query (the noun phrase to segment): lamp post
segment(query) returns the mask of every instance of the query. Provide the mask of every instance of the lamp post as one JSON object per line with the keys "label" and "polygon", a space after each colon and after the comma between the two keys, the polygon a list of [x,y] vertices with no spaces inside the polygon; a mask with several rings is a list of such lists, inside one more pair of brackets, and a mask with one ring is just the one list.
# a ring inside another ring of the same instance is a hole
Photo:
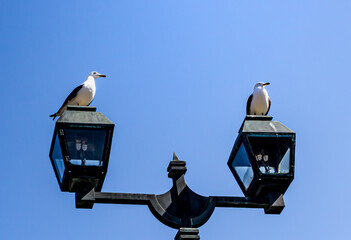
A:
{"label": "lamp post", "polygon": [[50,152],[50,157],[61,191],[76,192],[76,208],[92,208],[94,204],[98,203],[147,205],[154,216],[162,223],[172,228],[179,229],[174,240],[200,239],[198,228],[207,222],[216,207],[255,208],[263,208],[266,214],[280,214],[284,207],[283,195],[293,179],[294,169],[294,157],[295,133],[279,122],[272,121],[272,117],[262,116],[246,116],[228,161],[229,166],[246,197],[212,196],[202,196],[192,191],[185,181],[186,162],[179,160],[175,153],[167,168],[168,177],[172,179],[173,185],[169,191],[161,195],[130,193],[114,193],[100,192],[106,174],[114,124],[101,113],[97,113],[95,107],[69,107],[63,114],[56,124]]}

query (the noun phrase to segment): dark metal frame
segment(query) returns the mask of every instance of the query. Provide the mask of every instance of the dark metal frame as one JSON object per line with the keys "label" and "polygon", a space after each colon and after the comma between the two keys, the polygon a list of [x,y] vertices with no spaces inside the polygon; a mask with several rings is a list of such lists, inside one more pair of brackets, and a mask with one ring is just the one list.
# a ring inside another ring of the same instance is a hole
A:
{"label": "dark metal frame", "polygon": [[101,192],[83,185],[76,192],[76,208],[92,208],[95,203],[126,204],[143,205],[147,205],[154,216],[162,223],[172,228],[180,229],[175,239],[200,239],[195,237],[196,229],[206,223],[211,216],[216,207],[249,208],[263,208],[266,214],[280,214],[284,207],[283,195],[273,195],[269,198],[234,197],[226,196],[202,196],[192,191],[187,185],[185,181],[185,174],[187,170],[185,161],[180,161],[175,154],[168,167],[168,177],[173,179],[173,186],[169,191],[161,195],[149,194],[125,193],[115,193]]}
{"label": "dark metal frame", "polygon": [[[245,196],[250,197],[265,197],[272,194],[277,195],[284,194],[287,189],[294,178],[295,156],[295,144],[296,134],[281,123],[276,121],[273,122],[271,116],[253,116],[247,115],[239,131],[239,134],[236,140],[229,158],[228,161],[228,165]],[[281,174],[263,174],[258,168],[257,163],[254,157],[252,147],[249,138],[251,137],[263,137],[288,138],[291,140],[290,145],[290,154],[289,173]],[[254,175],[254,176],[250,184],[246,189],[239,176],[233,167],[232,164],[239,149],[242,143],[243,144],[248,155]],[[269,129],[265,126],[267,122],[271,122],[282,128],[279,131]],[[251,126],[244,128],[246,121],[250,121]]]}
{"label": "dark metal frame", "polygon": [[[102,186],[108,169],[109,158],[113,136],[114,124],[107,119],[103,114],[97,113],[95,107],[90,107],[68,106],[67,111],[64,112],[63,115],[56,123],[49,154],[54,171],[61,190],[62,191],[67,191],[74,192],[76,181],[80,182],[82,180],[90,183],[90,185],[94,186],[97,191],[101,191]],[[85,166],[83,170],[82,167],[70,163],[70,161],[65,137],[65,129],[78,129],[82,130],[89,129],[106,129],[105,143],[103,155],[103,166]],[[61,183],[59,175],[55,166],[54,160],[52,156],[57,135],[58,136],[65,168]],[[93,118],[99,119],[95,122],[90,120],[83,123],[76,115],[73,122],[69,115],[73,112],[86,120],[86,112],[90,112],[89,114],[99,115]],[[68,119],[65,118],[65,114],[66,116]],[[86,177],[89,176],[89,179]]]}
{"label": "dark metal frame", "polygon": [[[173,186],[168,192],[159,195],[153,194],[123,193],[118,193],[100,192],[107,170],[111,143],[113,134],[114,124],[101,114],[97,117],[98,121],[92,122],[87,121],[76,111],[90,111],[95,112],[97,108],[91,107],[69,107],[68,110],[72,110],[70,115],[66,119],[61,117],[56,124],[50,152],[50,156],[61,191],[71,191],[75,192],[76,208],[86,208],[91,209],[95,203],[124,204],[147,205],[154,216],[161,222],[170,227],[179,230],[174,240],[196,239],[200,239],[198,228],[208,221],[216,207],[247,208],[263,208],[266,214],[280,214],[285,206],[283,196],[284,192],[293,179],[294,169],[294,157],[295,133],[283,125],[279,123],[282,131],[280,133],[274,132],[275,136],[293,136],[293,144],[291,153],[290,173],[283,176],[270,176],[261,174],[258,168],[254,163],[253,156],[249,156],[254,173],[254,177],[247,192],[235,170],[232,168],[231,164],[240,146],[241,142],[243,142],[247,152],[252,152],[248,137],[253,136],[257,133],[261,136],[266,134],[270,135],[272,132],[264,132],[266,122],[261,124],[253,124],[249,122],[249,127],[245,127],[245,121],[248,120],[271,121],[273,117],[261,116],[247,116],[240,130],[232,151],[228,161],[229,166],[246,197],[218,196],[203,196],[196,193],[189,188],[185,181],[185,174],[187,170],[185,161],[180,161],[174,153],[173,158],[167,169],[169,178],[173,180]],[[88,167],[75,166],[65,161],[65,170],[63,178],[67,180],[62,185],[58,173],[52,158],[52,154],[57,134],[58,134],[61,147],[63,151],[63,158],[68,155],[64,139],[59,132],[66,127],[71,128],[87,128],[91,127],[108,128],[108,133],[105,142],[104,163],[102,167]],[[250,195],[251,188],[259,187],[260,183],[263,187],[273,186],[275,181],[279,184],[284,185],[284,191],[274,191],[268,194],[262,195]],[[89,179],[92,176],[97,178],[98,184],[92,184]],[[74,178],[78,179],[73,189],[71,185]],[[249,130],[253,126],[257,132]]]}

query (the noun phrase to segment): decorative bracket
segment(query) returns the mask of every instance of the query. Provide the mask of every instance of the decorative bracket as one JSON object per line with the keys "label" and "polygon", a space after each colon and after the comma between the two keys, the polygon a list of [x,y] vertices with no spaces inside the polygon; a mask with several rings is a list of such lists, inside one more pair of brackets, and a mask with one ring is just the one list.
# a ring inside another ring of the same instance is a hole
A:
{"label": "decorative bracket", "polygon": [[152,213],[159,221],[168,226],[176,229],[180,229],[177,235],[176,239],[187,239],[179,237],[185,234],[194,235],[193,230],[188,230],[197,228],[206,223],[211,216],[216,206],[217,207],[252,208],[264,208],[266,214],[280,214],[284,207],[283,194],[271,195],[266,199],[246,197],[202,196],[192,191],[187,185],[184,177],[187,170],[185,161],[180,161],[174,152],[173,158],[167,169],[169,178],[172,178],[173,184],[172,188],[167,192],[161,195],[149,194],[123,193],[118,193],[96,192],[94,188],[92,189],[88,187],[81,186],[76,193],[76,208],[92,208],[95,203],[129,204],[142,205],[147,205]]}

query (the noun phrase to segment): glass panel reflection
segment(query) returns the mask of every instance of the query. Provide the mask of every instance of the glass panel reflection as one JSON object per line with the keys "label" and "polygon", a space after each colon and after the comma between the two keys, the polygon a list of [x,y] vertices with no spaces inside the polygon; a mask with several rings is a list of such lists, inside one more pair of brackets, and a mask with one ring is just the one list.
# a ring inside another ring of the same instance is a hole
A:
{"label": "glass panel reflection", "polygon": [[249,159],[248,155],[243,144],[244,143],[242,143],[236,155],[232,164],[232,165],[242,182],[246,189],[247,189],[251,182],[253,178],[253,172]]}
{"label": "glass panel reflection", "polygon": [[264,174],[284,174],[289,173],[290,159],[290,150],[291,138],[287,137],[281,137],[274,136],[270,137],[248,137],[256,160],[260,171]]}
{"label": "glass panel reflection", "polygon": [[62,183],[63,173],[64,175],[65,166],[63,160],[61,148],[58,136],[58,134],[56,134],[56,135],[53,152],[52,153],[52,157],[57,173],[58,173],[60,182]]}
{"label": "glass panel reflection", "polygon": [[70,163],[74,165],[91,166],[102,166],[103,155],[107,130],[105,129],[83,129],[85,130],[79,129],[66,129],[65,132],[67,144],[67,148],[70,159]]}
{"label": "glass panel reflection", "polygon": [[290,159],[290,148],[288,148],[278,167],[278,173],[289,173]]}

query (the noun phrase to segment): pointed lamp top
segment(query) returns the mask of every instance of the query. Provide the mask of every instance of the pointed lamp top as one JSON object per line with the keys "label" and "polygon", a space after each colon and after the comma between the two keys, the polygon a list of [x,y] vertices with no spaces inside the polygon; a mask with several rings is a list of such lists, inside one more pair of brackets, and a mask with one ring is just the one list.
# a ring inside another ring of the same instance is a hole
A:
{"label": "pointed lamp top", "polygon": [[167,170],[169,172],[168,177],[172,178],[174,177],[179,178],[183,173],[184,175],[187,169],[186,166],[186,162],[184,161],[179,160],[177,156],[174,151],[173,156],[173,160],[171,161],[170,162],[168,167]]}
{"label": "pointed lamp top", "polygon": [[179,161],[179,160],[175,152],[173,154],[173,161]]}

